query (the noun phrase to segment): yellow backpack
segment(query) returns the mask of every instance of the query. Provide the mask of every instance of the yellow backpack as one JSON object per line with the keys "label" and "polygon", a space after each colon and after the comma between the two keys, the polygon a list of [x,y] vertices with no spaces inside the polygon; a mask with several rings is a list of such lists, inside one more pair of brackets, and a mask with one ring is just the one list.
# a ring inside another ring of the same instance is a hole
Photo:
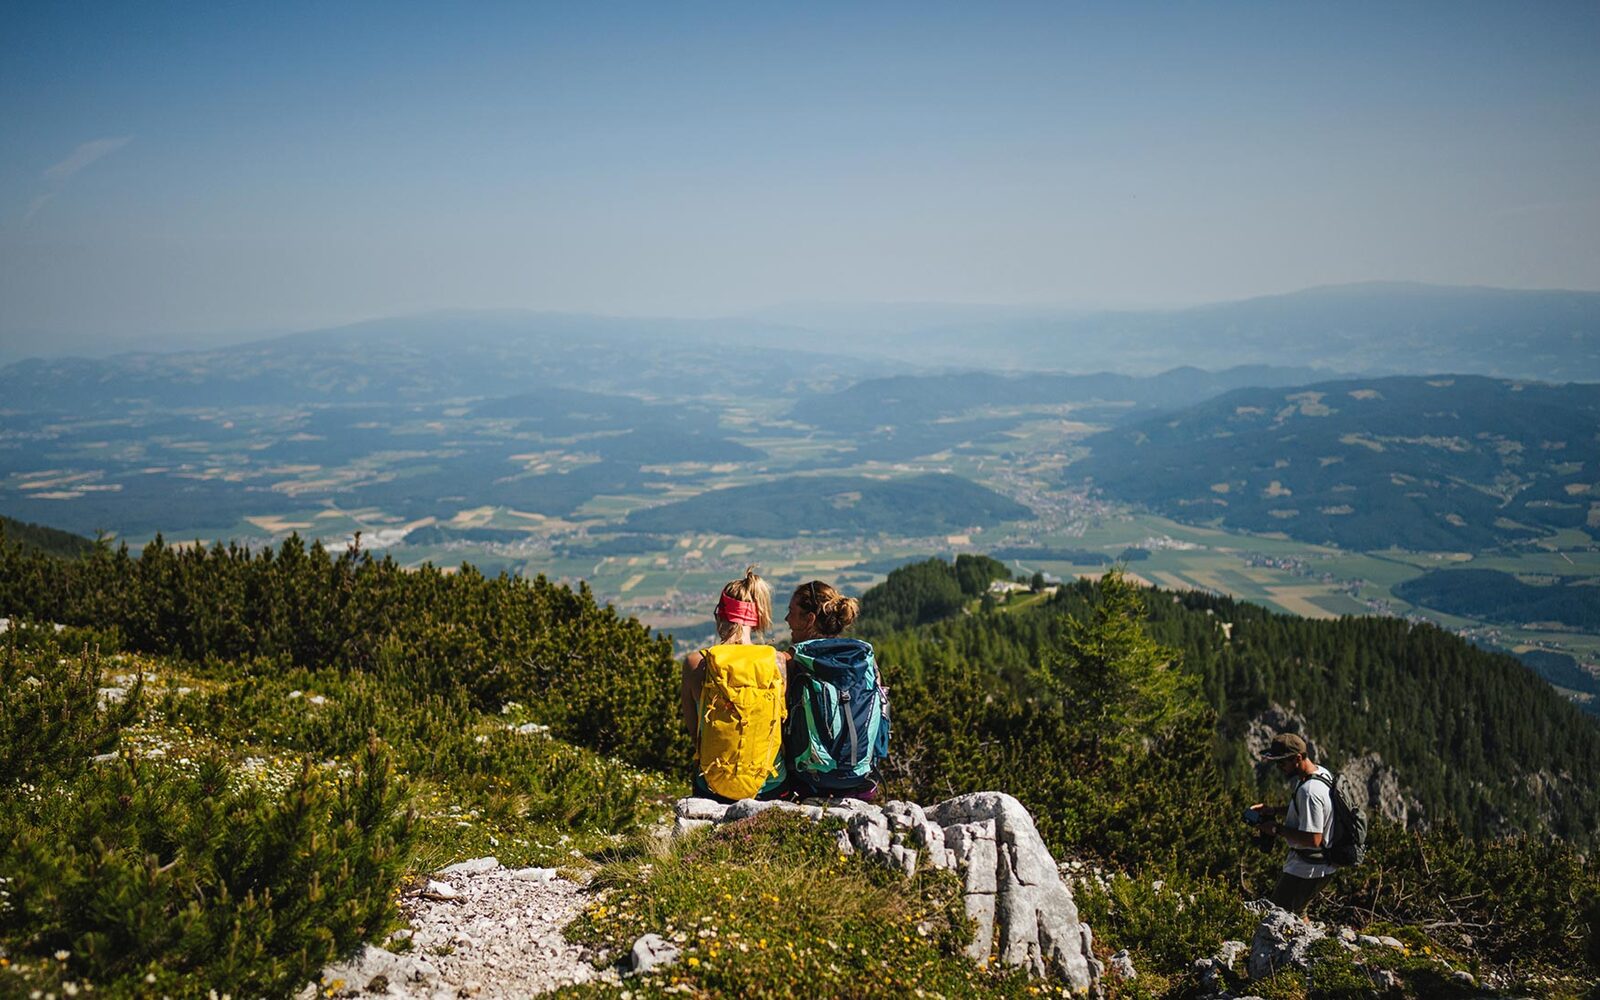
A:
{"label": "yellow backpack", "polygon": [[707,786],[718,795],[735,800],[752,797],[778,775],[782,766],[782,727],[787,711],[783,676],[774,647],[766,645],[722,644],[702,650],[704,678],[699,705],[699,731],[696,757]]}

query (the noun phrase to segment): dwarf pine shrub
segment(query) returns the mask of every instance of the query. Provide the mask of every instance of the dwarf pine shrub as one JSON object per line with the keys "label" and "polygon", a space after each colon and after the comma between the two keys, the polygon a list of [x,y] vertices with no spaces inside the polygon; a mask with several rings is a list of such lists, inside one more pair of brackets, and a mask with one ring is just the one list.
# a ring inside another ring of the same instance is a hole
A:
{"label": "dwarf pine shrub", "polygon": [[344,758],[357,751],[373,733],[388,746],[401,773],[445,787],[452,802],[505,822],[541,821],[605,833],[628,831],[641,820],[645,806],[634,770],[551,738],[541,724],[527,725],[525,714],[489,716],[488,725],[464,688],[456,685],[441,692],[420,692],[370,673],[302,670],[277,671],[256,663],[243,679],[204,697],[169,698],[161,704],[168,723],[185,724],[202,731],[248,734],[251,741],[320,758]]}
{"label": "dwarf pine shrub", "polygon": [[1246,909],[1237,891],[1221,879],[1116,875],[1100,879],[1081,879],[1073,887],[1080,914],[1094,930],[1098,942],[1115,951],[1126,947],[1132,953],[1137,970],[1183,970],[1195,959],[1213,953],[1221,941],[1238,938],[1248,942],[1259,917]]}
{"label": "dwarf pine shrub", "polygon": [[[1421,836],[1381,822],[1370,829],[1368,857],[1362,866],[1340,873],[1340,891],[1329,903],[1330,913],[1347,922],[1364,918],[1401,924],[1430,926],[1443,939],[1476,951],[1492,961],[1578,971],[1585,955],[1593,953],[1593,927],[1588,924],[1586,905],[1600,895],[1600,866],[1567,844],[1549,837],[1468,838],[1451,824]],[[1600,973],[1600,962],[1589,966]]]}
{"label": "dwarf pine shrub", "polygon": [[65,782],[36,786],[7,781],[0,791],[0,870],[8,873],[0,909],[0,941],[9,963],[0,975],[0,993],[22,994],[68,982],[92,982],[99,996],[202,996],[213,990],[238,996],[283,996],[312,978],[320,968],[380,931],[396,917],[394,898],[415,830],[386,748],[372,739],[347,773],[332,772],[307,761],[285,792],[276,795],[239,776],[220,759],[203,759],[190,770],[126,758],[92,768]]}
{"label": "dwarf pine shrub", "polygon": [[468,565],[448,574],[429,565],[414,571],[353,548],[336,556],[292,536],[278,548],[255,553],[239,545],[175,549],[156,539],[135,558],[125,549],[100,546],[83,560],[59,560],[0,541],[0,613],[114,631],[131,651],[179,657],[193,663],[261,661],[283,668],[336,669],[345,673],[370,673],[419,693],[445,694],[462,688],[477,708],[491,711],[510,699],[526,703],[562,739],[650,768],[674,768],[688,758],[687,740],[677,719],[678,674],[668,640],[653,638],[646,627],[596,603],[585,585],[575,591],[542,578],[488,577]]}
{"label": "dwarf pine shrub", "polygon": [[99,690],[104,661],[95,651],[73,657],[66,657],[52,630],[22,627],[10,629],[0,639],[0,781],[31,783],[42,781],[47,776],[66,777],[84,768],[92,757],[110,752],[118,742],[122,728],[138,716],[142,677],[121,692],[121,700],[99,711]]}

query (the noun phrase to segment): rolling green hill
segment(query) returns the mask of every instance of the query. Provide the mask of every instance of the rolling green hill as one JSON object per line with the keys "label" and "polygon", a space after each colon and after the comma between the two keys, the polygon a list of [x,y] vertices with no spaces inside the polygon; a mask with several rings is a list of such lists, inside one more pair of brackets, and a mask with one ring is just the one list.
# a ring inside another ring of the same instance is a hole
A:
{"label": "rolling green hill", "polygon": [[1591,529],[1600,523],[1600,385],[1526,383],[1465,376],[1375,378],[1320,383],[1289,390],[1239,390],[1178,412],[1102,433],[1087,440],[1093,455],[1068,469],[1068,476],[1088,480],[1109,496],[1140,503],[1176,519],[1257,532],[1282,532],[1296,539],[1357,549],[1476,550],[1536,539],[1562,529]]}
{"label": "rolling green hill", "polygon": [[1074,419],[1120,421],[1137,414],[1189,405],[1241,386],[1294,386],[1316,376],[1314,370],[1258,366],[1238,366],[1217,373],[1182,367],[1144,378],[1105,372],[1085,375],[1051,373],[1020,375],[974,372],[934,375],[903,375],[863,380],[845,388],[800,399],[792,411],[793,419],[842,436],[854,444],[856,457],[890,461],[932,453],[1003,433],[1029,418],[1017,408],[1074,406]]}
{"label": "rolling green hill", "polygon": [[805,534],[854,533],[862,534],[939,535],[1031,516],[1029,509],[991,490],[950,474],[928,474],[902,479],[885,480],[843,476],[792,477],[759,484],[716,490],[685,500],[635,512],[627,517],[627,527],[638,532],[669,534],[705,530],[746,537],[787,538]]}

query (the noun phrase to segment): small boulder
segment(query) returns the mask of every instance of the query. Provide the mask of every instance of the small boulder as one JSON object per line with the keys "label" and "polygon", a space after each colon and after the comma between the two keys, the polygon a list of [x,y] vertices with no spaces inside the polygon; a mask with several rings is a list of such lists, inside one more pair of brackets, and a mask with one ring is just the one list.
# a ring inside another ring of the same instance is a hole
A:
{"label": "small boulder", "polygon": [[1131,957],[1130,951],[1123,949],[1112,955],[1110,962],[1110,968],[1123,979],[1131,981],[1138,979],[1138,974]]}
{"label": "small boulder", "polygon": [[550,882],[557,876],[557,870],[553,868],[528,867],[514,870],[511,874],[516,880],[535,882]]}
{"label": "small boulder", "polygon": [[[438,973],[432,967],[408,955],[399,955],[371,945],[366,945],[347,961],[330,965],[321,972],[320,983],[324,989],[333,991],[333,995],[356,994],[364,989],[379,993],[390,992],[394,984],[423,983]],[[382,983],[381,987],[374,989],[373,983]]]}
{"label": "small boulder", "polygon": [[1309,952],[1312,945],[1327,935],[1321,928],[1307,923],[1288,911],[1273,907],[1258,925],[1253,938],[1248,965],[1249,975],[1252,980],[1265,979],[1280,969],[1291,966],[1302,970],[1310,966]]}
{"label": "small boulder", "polygon": [[732,822],[754,816],[772,809],[794,812],[802,812],[801,807],[797,804],[784,801],[769,800],[743,799],[729,805],[723,815],[721,822]]}
{"label": "small boulder", "polygon": [[673,839],[681,839],[696,831],[712,826],[714,821],[707,819],[692,819],[680,817],[674,821],[671,834]]}
{"label": "small boulder", "polygon": [[446,876],[459,874],[469,876],[483,874],[498,869],[501,865],[496,857],[488,856],[452,864],[440,870],[437,874]]}
{"label": "small boulder", "polygon": [[458,899],[460,895],[450,884],[441,881],[429,880],[422,894],[433,899],[446,901]]}
{"label": "small boulder", "polygon": [[1225,968],[1231,968],[1240,955],[1248,952],[1249,948],[1243,941],[1229,940],[1222,943],[1215,955],[1216,961]]}
{"label": "small boulder", "polygon": [[675,806],[675,814],[678,818],[713,821],[722,821],[730,806],[725,803],[719,803],[709,798],[691,797],[678,800]]}
{"label": "small boulder", "polygon": [[630,951],[630,974],[644,974],[675,964],[681,954],[681,949],[675,944],[654,933],[649,933],[637,938]]}

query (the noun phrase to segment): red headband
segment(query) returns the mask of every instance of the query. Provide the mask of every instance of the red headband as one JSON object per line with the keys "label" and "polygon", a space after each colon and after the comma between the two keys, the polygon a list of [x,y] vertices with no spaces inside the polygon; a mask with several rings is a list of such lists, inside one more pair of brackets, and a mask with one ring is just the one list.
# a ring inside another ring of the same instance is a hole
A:
{"label": "red headband", "polygon": [[731,623],[755,627],[759,625],[758,609],[756,603],[735,598],[724,592],[721,596],[717,610],[723,620]]}

